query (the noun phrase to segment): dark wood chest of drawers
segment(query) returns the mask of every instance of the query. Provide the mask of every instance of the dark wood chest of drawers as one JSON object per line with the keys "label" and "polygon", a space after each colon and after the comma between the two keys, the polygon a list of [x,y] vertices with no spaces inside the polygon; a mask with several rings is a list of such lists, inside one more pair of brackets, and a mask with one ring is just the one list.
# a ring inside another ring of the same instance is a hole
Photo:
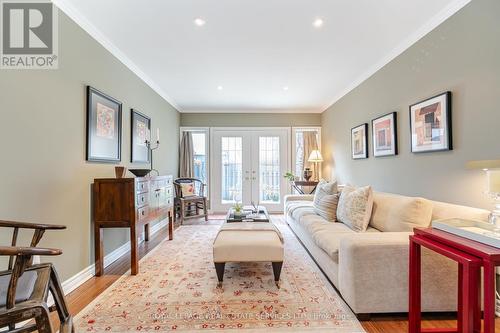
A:
{"label": "dark wood chest of drawers", "polygon": [[95,265],[97,277],[103,274],[102,228],[130,227],[131,249],[131,273],[134,275],[138,273],[137,239],[144,227],[145,236],[144,240],[149,241],[149,227],[150,223],[167,219],[169,228],[169,239],[173,238],[172,212],[173,206],[173,193],[172,176],[159,176],[155,177],[111,179],[95,179],[93,186],[93,214],[95,241]]}

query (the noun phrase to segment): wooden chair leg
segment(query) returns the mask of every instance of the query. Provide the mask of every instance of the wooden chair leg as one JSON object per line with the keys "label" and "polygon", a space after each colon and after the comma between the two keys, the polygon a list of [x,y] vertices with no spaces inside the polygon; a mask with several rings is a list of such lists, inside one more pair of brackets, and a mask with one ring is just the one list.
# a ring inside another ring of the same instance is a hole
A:
{"label": "wooden chair leg", "polygon": [[74,331],[72,320],[72,316],[71,316],[66,303],[61,283],[57,273],[54,267],[52,267],[49,285],[49,289],[53,297],[56,308],[61,324],[60,333],[69,333]]}
{"label": "wooden chair leg", "polygon": [[207,198],[204,197],[203,200],[203,207],[205,219],[205,221],[208,221],[207,205]]}
{"label": "wooden chair leg", "polygon": [[185,207],[186,209],[184,201],[181,201],[180,203],[181,207],[180,212],[180,224],[182,225],[184,221],[185,213]]}

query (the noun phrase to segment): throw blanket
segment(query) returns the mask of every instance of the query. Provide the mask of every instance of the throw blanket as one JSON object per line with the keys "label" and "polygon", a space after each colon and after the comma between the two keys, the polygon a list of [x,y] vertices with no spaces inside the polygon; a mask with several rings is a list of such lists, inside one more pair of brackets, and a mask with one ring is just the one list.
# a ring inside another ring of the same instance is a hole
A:
{"label": "throw blanket", "polygon": [[217,234],[214,240],[214,243],[220,233],[224,231],[273,231],[277,234],[283,244],[284,240],[283,237],[279,229],[271,222],[239,222],[227,223],[227,222],[222,225]]}

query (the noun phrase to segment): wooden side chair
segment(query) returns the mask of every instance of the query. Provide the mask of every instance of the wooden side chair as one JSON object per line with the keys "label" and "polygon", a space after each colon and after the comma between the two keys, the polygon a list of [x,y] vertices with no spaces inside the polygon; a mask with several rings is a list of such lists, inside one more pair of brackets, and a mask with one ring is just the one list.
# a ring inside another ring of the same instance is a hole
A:
{"label": "wooden side chair", "polygon": [[[208,221],[207,204],[207,199],[204,194],[205,188],[205,184],[200,179],[192,178],[178,178],[173,182],[175,190],[174,207],[174,222],[176,221],[178,213],[181,225],[186,218],[193,218],[203,216],[205,217],[205,221]],[[202,210],[203,214],[200,214],[200,210]]]}
{"label": "wooden side chair", "polygon": [[[68,310],[58,275],[53,265],[49,263],[38,264],[32,265],[32,255],[53,256],[62,254],[61,249],[38,248],[38,244],[46,230],[63,230],[66,226],[5,221],[0,221],[0,230],[4,228],[13,228],[13,233],[11,246],[0,246],[0,256],[9,256],[8,270],[0,271],[0,331],[14,333],[29,332],[50,333],[54,331],[50,320],[49,313],[56,310],[58,314],[60,322],[59,332],[64,333],[74,332],[72,317]],[[20,229],[30,229],[35,231],[29,247],[17,247],[17,239]],[[49,307],[47,302],[49,292],[53,297],[55,305]],[[28,320],[35,320],[22,327],[16,328],[17,324]],[[7,328],[7,331],[1,330]]]}

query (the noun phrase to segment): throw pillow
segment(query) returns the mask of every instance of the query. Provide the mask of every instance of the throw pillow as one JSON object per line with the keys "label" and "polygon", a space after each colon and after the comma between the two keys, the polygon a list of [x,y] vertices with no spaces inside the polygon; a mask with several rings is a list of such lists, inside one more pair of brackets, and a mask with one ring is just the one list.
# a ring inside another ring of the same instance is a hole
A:
{"label": "throw pillow", "polygon": [[379,192],[375,192],[373,196],[374,198],[373,208],[370,226],[385,232],[412,232],[414,227],[427,227],[431,223],[433,211],[433,206],[432,202],[424,198],[410,197]]}
{"label": "throw pillow", "polygon": [[320,180],[316,188],[313,203],[315,213],[319,215],[325,219],[332,222],[336,222],[336,213],[339,196],[337,189],[337,183],[333,182],[329,183],[324,180]]}
{"label": "throw pillow", "polygon": [[184,197],[188,197],[196,195],[195,192],[195,187],[193,182],[189,183],[181,183],[181,188],[182,196]]}
{"label": "throw pillow", "polygon": [[345,224],[355,231],[360,232],[366,231],[370,220],[373,204],[373,197],[372,188],[369,186],[357,188],[346,185],[343,189],[339,199],[337,211],[337,220]]}

